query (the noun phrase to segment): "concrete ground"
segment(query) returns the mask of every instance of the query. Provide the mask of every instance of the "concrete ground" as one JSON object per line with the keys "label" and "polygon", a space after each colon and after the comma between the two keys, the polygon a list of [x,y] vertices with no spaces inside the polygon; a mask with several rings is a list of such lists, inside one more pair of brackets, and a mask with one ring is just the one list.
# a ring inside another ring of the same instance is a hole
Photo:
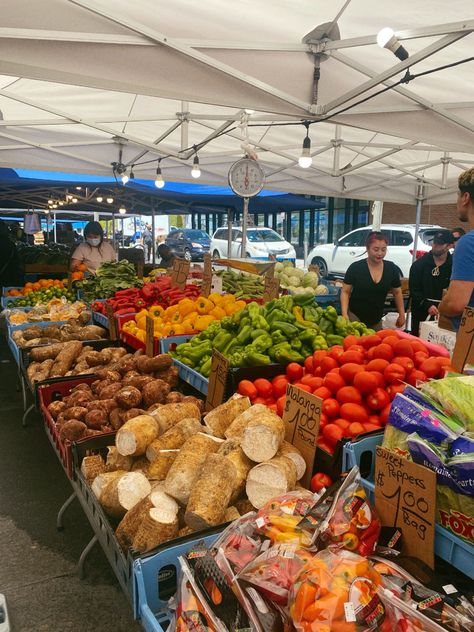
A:
{"label": "concrete ground", "polygon": [[71,486],[47,438],[41,418],[37,412],[29,416],[27,429],[21,426],[22,408],[21,395],[16,389],[16,366],[2,336],[0,340],[0,592],[6,596],[12,632],[134,632],[143,629],[133,619],[131,605],[122,591],[99,544],[95,545],[85,562],[85,580],[78,579],[76,564],[83,549],[94,534],[77,500],[70,505],[64,516],[64,530],[60,533],[56,528],[56,516],[58,510],[71,493]]}

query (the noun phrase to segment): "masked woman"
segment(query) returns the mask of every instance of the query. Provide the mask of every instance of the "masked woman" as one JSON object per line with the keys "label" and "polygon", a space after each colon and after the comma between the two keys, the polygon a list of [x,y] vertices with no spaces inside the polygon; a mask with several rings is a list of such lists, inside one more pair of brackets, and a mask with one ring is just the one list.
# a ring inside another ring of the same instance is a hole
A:
{"label": "masked woman", "polygon": [[71,271],[77,271],[81,263],[86,265],[88,272],[95,274],[102,263],[116,260],[117,256],[112,244],[104,240],[104,235],[102,227],[99,222],[91,221],[86,226],[84,230],[84,242],[79,244],[72,254],[71,261]]}

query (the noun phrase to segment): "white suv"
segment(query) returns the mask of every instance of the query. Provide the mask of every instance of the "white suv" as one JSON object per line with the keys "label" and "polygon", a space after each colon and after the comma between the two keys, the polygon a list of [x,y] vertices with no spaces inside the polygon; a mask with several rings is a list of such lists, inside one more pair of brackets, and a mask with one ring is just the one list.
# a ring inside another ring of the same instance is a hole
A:
{"label": "white suv", "polygon": [[228,255],[228,227],[223,227],[216,230],[211,240],[210,249],[211,255],[215,258],[239,258],[268,259],[270,255],[274,255],[277,260],[296,260],[296,255],[295,250],[291,244],[286,241],[276,232],[270,228],[262,227],[251,227],[247,228],[247,240],[245,252],[242,252],[242,232],[241,228],[232,228],[232,235],[231,251]]}
{"label": "white suv", "polygon": [[[329,275],[343,277],[350,264],[366,257],[365,241],[373,229],[369,226],[356,229],[338,239],[332,244],[318,245],[309,252],[307,260],[308,265],[319,265],[321,277]],[[380,231],[387,236],[389,244],[386,259],[396,263],[403,277],[408,277],[412,259],[416,225],[383,224]],[[435,225],[420,225],[418,236],[416,258],[422,256],[431,249],[431,242],[434,234],[443,227]]]}

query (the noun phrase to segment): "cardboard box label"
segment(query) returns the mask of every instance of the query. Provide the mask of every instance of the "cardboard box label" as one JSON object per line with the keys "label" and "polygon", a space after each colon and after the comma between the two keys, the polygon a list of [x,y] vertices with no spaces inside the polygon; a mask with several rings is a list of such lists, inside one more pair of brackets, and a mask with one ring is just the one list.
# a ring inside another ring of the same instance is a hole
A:
{"label": "cardboard box label", "polygon": [[229,361],[219,352],[213,349],[212,358],[211,369],[209,377],[208,391],[205,404],[205,409],[209,411],[223,403],[224,399],[229,368]]}
{"label": "cardboard box label", "polygon": [[466,307],[462,316],[459,330],[456,337],[456,342],[452,357],[452,366],[461,373],[464,369],[465,365],[469,364],[474,365],[474,309],[470,307]]}
{"label": "cardboard box label", "polygon": [[211,255],[207,252],[204,256],[204,263],[203,278],[201,290],[201,294],[207,298],[212,291],[212,272]]}
{"label": "cardboard box label", "polygon": [[436,496],[436,474],[431,470],[408,460],[378,445],[376,451],[375,478],[375,500],[376,508],[383,526],[394,526],[399,527],[403,534],[402,554],[416,557],[434,569],[434,547]]}
{"label": "cardboard box label", "polygon": [[171,285],[175,287],[184,288],[189,275],[190,266],[190,262],[183,259],[174,259],[171,276]]}
{"label": "cardboard box label", "polygon": [[290,384],[288,384],[283,419],[286,426],[286,431],[285,440],[299,449],[306,463],[306,470],[301,482],[304,487],[309,488],[312,475],[317,444],[316,443],[319,431],[320,418],[322,407],[322,399],[319,398]]}

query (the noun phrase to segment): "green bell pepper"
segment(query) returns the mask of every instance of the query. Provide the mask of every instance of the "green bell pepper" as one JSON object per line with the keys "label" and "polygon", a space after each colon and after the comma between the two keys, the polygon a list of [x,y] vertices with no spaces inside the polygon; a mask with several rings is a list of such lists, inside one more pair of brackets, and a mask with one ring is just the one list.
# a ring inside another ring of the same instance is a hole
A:
{"label": "green bell pepper", "polygon": [[272,346],[273,346],[273,342],[271,337],[268,333],[264,333],[253,341],[251,345],[247,348],[249,352],[253,352],[262,353],[264,352]]}
{"label": "green bell pepper", "polygon": [[[189,346],[181,350],[179,358],[180,360],[185,357],[192,362],[191,366],[195,367],[199,365],[203,357],[212,353],[212,345],[211,341],[207,340],[198,345],[193,346],[189,343],[184,343],[184,345],[180,345],[180,347],[185,347],[185,345],[189,344]],[[183,360],[183,362],[188,363]]]}
{"label": "green bell pepper", "polygon": [[232,317],[228,316],[223,318],[219,321],[221,328],[222,329],[228,331],[234,331],[237,327],[238,325],[232,321]]}
{"label": "green bell pepper", "polygon": [[212,358],[211,356],[207,358],[207,359],[201,366],[199,372],[205,377],[209,377],[211,369],[212,362]]}
{"label": "green bell pepper", "polygon": [[335,330],[337,334],[346,337],[349,333],[349,321],[347,321],[344,317],[340,316],[338,316],[336,320],[335,326]]}
{"label": "green bell pepper", "polygon": [[279,330],[288,338],[296,336],[299,332],[298,327],[287,322],[279,321],[276,320],[272,322],[271,329],[272,332]]}
{"label": "green bell pepper", "polygon": [[275,330],[277,331],[273,331],[271,335],[274,346],[280,343],[288,342],[286,337],[282,332],[281,330]]}
{"label": "green bell pepper", "polygon": [[244,350],[243,356],[244,366],[252,367],[253,366],[263,366],[267,365],[271,363],[270,357],[261,353],[254,351],[249,348],[245,352]]}
{"label": "green bell pepper", "polygon": [[268,332],[266,330],[262,329],[255,329],[257,330],[253,330],[251,334],[251,339],[254,340],[260,336],[264,334],[268,334]]}
{"label": "green bell pepper", "polygon": [[316,324],[319,323],[323,309],[319,308],[314,305],[308,305],[303,307],[303,311],[304,319],[312,322]]}
{"label": "green bell pepper", "polygon": [[314,338],[312,344],[313,351],[320,350],[326,350],[328,349],[328,345],[324,336],[320,335]]}
{"label": "green bell pepper", "polygon": [[227,347],[227,346],[234,338],[233,334],[229,332],[224,330],[217,335],[212,342],[214,348],[221,352]]}
{"label": "green bell pepper", "polygon": [[314,295],[307,293],[309,294],[303,293],[305,294],[296,294],[292,295],[292,298],[295,306],[296,305],[303,306],[313,304],[315,299]]}
{"label": "green bell pepper", "polygon": [[287,364],[293,362],[298,362],[300,363],[304,361],[304,357],[297,351],[293,349],[288,345],[288,348],[281,347],[276,350],[275,355],[276,360],[280,363]]}
{"label": "green bell pepper", "polygon": [[213,339],[221,330],[221,321],[215,321],[210,324],[201,334],[192,338],[192,341],[195,341],[197,339]]}
{"label": "green bell pepper", "polygon": [[334,323],[330,320],[328,320],[324,315],[320,320],[319,324],[321,332],[322,333],[327,335],[329,334],[333,334],[334,332]]}
{"label": "green bell pepper", "polygon": [[302,344],[301,340],[298,338],[293,338],[290,343],[290,345],[292,349],[297,351],[301,351],[303,345]]}
{"label": "green bell pepper", "polygon": [[254,329],[251,325],[247,325],[242,328],[240,328],[240,329],[235,339],[236,339],[239,345],[244,345],[248,342],[250,341],[252,332]]}
{"label": "green bell pepper", "polygon": [[328,306],[324,311],[324,316],[325,318],[333,323],[336,323],[337,317],[338,317],[336,309],[332,306]]}
{"label": "green bell pepper", "polygon": [[304,331],[300,332],[299,337],[299,339],[302,343],[303,344],[307,343],[312,344],[313,341],[316,336],[318,336],[318,332],[313,329],[307,329]]}
{"label": "green bell pepper", "polygon": [[339,335],[336,335],[331,334],[327,335],[326,340],[327,344],[329,347],[337,345],[342,345],[344,341],[344,337]]}
{"label": "green bell pepper", "polygon": [[275,309],[269,313],[266,317],[267,321],[271,328],[272,323],[276,320],[283,322],[289,322],[287,318],[288,314],[288,313],[283,311],[279,309]]}

